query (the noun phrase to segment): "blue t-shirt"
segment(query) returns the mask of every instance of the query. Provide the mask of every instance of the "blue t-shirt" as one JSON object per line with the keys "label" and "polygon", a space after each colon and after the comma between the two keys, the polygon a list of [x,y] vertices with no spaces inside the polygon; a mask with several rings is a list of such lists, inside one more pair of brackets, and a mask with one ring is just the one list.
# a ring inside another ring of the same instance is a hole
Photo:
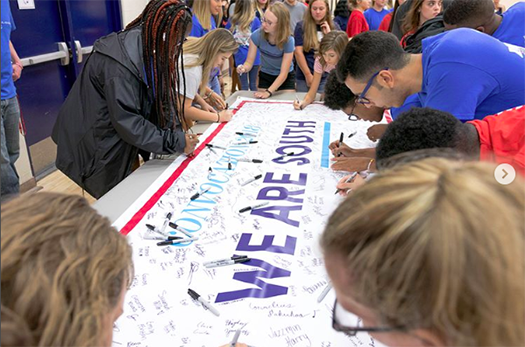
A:
{"label": "blue t-shirt", "polygon": [[507,10],[506,12],[502,14],[503,19],[498,28],[493,34],[492,36],[503,42],[523,47],[525,47],[525,2],[518,2]]}
{"label": "blue t-shirt", "polygon": [[[193,14],[192,19],[192,29],[189,35],[191,37],[199,37],[197,38],[204,36],[207,32],[208,34],[209,30],[204,29],[195,14]],[[212,15],[211,20],[211,30],[215,29],[217,28],[215,20],[215,19]]]}
{"label": "blue t-shirt", "polygon": [[[294,52],[294,38],[290,36],[282,49],[280,49],[275,45],[270,44],[264,37],[262,29],[258,29],[252,34],[251,39],[258,48],[261,55],[261,71],[267,74],[275,76],[279,75],[281,70],[281,66],[284,54]],[[293,71],[294,67],[292,62],[289,72]]]}
{"label": "blue t-shirt", "polygon": [[409,110],[414,107],[422,107],[417,93],[409,96],[405,101],[402,106],[395,108],[397,107],[392,107],[390,110],[390,114],[393,120],[395,120],[398,116],[404,112]]}
{"label": "blue t-shirt", "polygon": [[[233,31],[233,35],[236,41],[239,45],[238,51],[234,54],[235,64],[237,66],[245,63],[248,54],[249,46],[249,41],[253,32],[254,32],[261,27],[261,23],[259,19],[255,17],[252,23],[250,31],[244,32],[238,31],[238,27]],[[260,66],[260,54],[258,50],[253,65],[256,66]],[[228,22],[225,28],[229,30],[231,27],[231,21]]]}
{"label": "blue t-shirt", "polygon": [[12,77],[13,72],[11,59],[10,46],[9,47],[11,32],[16,29],[10,9],[9,0],[1,0],[1,100],[9,99],[16,96],[16,91]]}
{"label": "blue t-shirt", "polygon": [[370,8],[364,12],[364,15],[367,22],[369,26],[369,30],[378,30],[381,23],[386,14],[390,13],[393,10],[389,10],[383,9],[379,12],[377,11],[373,8]]}
{"label": "blue t-shirt", "polygon": [[472,29],[459,28],[422,40],[422,61],[423,77],[422,88],[418,95],[422,106],[434,108],[451,113],[461,120],[481,119],[485,116],[495,114],[504,110],[525,104],[525,55],[521,47],[505,44],[490,36]]}

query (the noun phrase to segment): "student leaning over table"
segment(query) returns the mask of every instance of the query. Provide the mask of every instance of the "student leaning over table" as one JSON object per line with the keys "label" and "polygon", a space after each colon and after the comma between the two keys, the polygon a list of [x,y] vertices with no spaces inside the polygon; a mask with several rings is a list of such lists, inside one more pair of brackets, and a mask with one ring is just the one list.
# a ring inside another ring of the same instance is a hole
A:
{"label": "student leaning over table", "polygon": [[[145,161],[149,158],[149,153],[168,154],[180,152],[191,154],[198,142],[197,136],[183,134],[181,127],[184,121],[182,108],[177,106],[177,81],[182,77],[176,73],[182,43],[191,25],[190,9],[180,0],[154,0],[149,2],[142,14],[122,31],[105,36],[95,42],[93,52],[89,57],[59,112],[58,118],[53,130],[52,139],[57,145],[56,167],[95,198],[99,198],[128,176],[138,164],[139,150]],[[164,35],[167,40],[158,40],[154,38]]]}
{"label": "student leaning over table", "polygon": [[[427,159],[387,170],[375,176],[365,185],[348,196],[331,216],[321,240],[326,268],[336,293],[332,325],[337,330],[353,336],[357,331],[367,331],[374,339],[388,346],[523,346],[525,342],[525,272],[524,233],[525,185],[521,178],[506,186],[496,183],[493,165],[474,162],[453,162],[442,159]],[[361,321],[347,313],[357,314]]]}
{"label": "student leaning over table", "polygon": [[[1,327],[0,342],[2,347],[37,346],[77,346],[82,347],[103,346],[108,347],[112,346],[113,324],[123,312],[124,297],[133,278],[132,250],[125,237],[110,225],[108,219],[99,215],[83,197],[44,192],[35,194],[26,194],[1,206]],[[248,347],[239,342],[236,347]]]}
{"label": "student leaning over table", "polygon": [[[232,110],[223,110],[218,112],[204,100],[203,96],[206,92],[208,81],[207,77],[213,69],[223,65],[239,47],[230,31],[220,28],[212,31],[200,38],[190,38],[183,44],[183,58],[184,64],[183,68],[185,76],[184,84],[179,80],[178,92],[184,99],[184,103],[183,108],[188,127],[192,126],[193,121],[200,120],[211,121],[220,123],[230,121],[233,115]],[[193,101],[201,106],[201,110],[193,105]],[[183,73],[179,62],[179,76]]]}

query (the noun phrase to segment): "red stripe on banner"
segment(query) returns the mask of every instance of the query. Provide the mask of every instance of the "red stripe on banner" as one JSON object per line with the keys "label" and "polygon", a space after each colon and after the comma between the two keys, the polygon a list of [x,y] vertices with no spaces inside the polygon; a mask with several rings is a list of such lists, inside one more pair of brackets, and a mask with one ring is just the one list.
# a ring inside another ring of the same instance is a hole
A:
{"label": "red stripe on banner", "polygon": [[203,143],[194,151],[194,155],[185,159],[181,164],[162,185],[152,196],[135,214],[125,226],[119,231],[124,235],[128,235],[131,230],[137,225],[146,214],[158,201],[191,162],[191,161],[195,159],[205,147],[224,127],[228,123],[221,123]]}

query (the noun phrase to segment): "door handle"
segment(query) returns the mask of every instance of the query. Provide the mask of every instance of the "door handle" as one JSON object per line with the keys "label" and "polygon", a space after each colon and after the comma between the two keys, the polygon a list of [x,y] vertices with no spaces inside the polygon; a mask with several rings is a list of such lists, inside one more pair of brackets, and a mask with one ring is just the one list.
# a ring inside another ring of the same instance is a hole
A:
{"label": "door handle", "polygon": [[77,63],[81,63],[83,60],[83,55],[92,53],[93,47],[94,46],[90,46],[82,47],[80,41],[76,40],[75,41],[74,40],[77,57]]}
{"label": "door handle", "polygon": [[63,66],[68,65],[70,62],[69,50],[65,42],[58,42],[58,51],[30,57],[20,59],[24,67],[43,63],[60,59],[60,64]]}

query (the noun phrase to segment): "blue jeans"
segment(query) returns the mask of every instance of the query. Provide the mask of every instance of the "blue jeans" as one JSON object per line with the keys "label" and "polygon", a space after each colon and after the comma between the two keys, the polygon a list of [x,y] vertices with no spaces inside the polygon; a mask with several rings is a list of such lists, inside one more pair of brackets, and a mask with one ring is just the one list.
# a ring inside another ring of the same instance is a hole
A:
{"label": "blue jeans", "polygon": [[19,194],[19,178],[14,165],[20,154],[19,141],[19,127],[20,111],[18,101],[15,95],[15,97],[9,99],[1,100],[1,179],[0,184],[2,197],[12,194]]}
{"label": "blue jeans", "polygon": [[220,96],[222,95],[221,91],[220,84],[218,76],[214,76],[210,81],[208,85],[212,90]]}
{"label": "blue jeans", "polygon": [[247,73],[240,75],[241,89],[242,90],[246,90],[257,91],[257,80],[259,68],[259,65],[254,65],[256,66],[252,66],[251,70]]}
{"label": "blue jeans", "polygon": [[[299,92],[307,92],[309,91],[309,87],[307,85],[306,80],[302,80],[296,79],[296,91]],[[326,82],[326,78],[322,78],[319,85],[317,92],[318,93],[324,93],[324,89]]]}

